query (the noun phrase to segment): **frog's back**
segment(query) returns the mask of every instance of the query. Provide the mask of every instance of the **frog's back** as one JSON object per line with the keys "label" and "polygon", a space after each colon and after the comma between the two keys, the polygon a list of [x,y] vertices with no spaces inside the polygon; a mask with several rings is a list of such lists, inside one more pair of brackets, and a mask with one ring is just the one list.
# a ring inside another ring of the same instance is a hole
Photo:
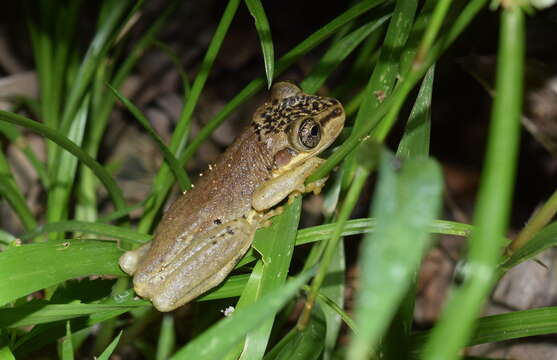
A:
{"label": "frog's back", "polygon": [[252,209],[252,196],[258,186],[271,176],[272,163],[266,150],[257,139],[249,127],[219,158],[215,164],[210,166],[208,171],[200,177],[195,186],[177,199],[164,215],[156,230],[152,247],[139,266],[135,276],[140,278],[156,272],[161,265],[167,263],[169,258],[174,256],[190,242],[193,234],[209,231],[214,227],[232,220],[247,216]]}

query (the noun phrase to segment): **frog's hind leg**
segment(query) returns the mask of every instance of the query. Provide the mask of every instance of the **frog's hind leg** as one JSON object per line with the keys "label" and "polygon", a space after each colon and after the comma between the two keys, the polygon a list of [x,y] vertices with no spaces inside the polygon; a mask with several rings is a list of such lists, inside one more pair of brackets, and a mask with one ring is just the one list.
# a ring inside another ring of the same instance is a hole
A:
{"label": "frog's hind leg", "polygon": [[222,282],[250,247],[255,233],[255,226],[244,219],[236,219],[218,226],[202,234],[196,234],[187,248],[183,249],[172,264],[166,268],[164,272],[158,275],[163,277],[163,286],[153,292],[151,299],[155,307],[161,311],[170,311],[194,299]]}
{"label": "frog's hind leg", "polygon": [[137,269],[139,264],[145,257],[151,247],[152,242],[151,241],[145,244],[144,244],[138,248],[130,251],[125,252],[119,259],[119,264],[122,270],[130,275],[134,275]]}

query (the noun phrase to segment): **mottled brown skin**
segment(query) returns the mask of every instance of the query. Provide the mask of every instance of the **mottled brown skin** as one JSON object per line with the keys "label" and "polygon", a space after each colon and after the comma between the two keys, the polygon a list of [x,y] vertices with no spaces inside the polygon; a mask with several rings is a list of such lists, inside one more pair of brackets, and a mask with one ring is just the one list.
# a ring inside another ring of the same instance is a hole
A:
{"label": "mottled brown skin", "polygon": [[[140,296],[151,299],[160,311],[169,311],[196,297],[217,284],[227,275],[249,247],[256,228],[261,226],[258,219],[264,217],[263,211],[273,206],[285,197],[280,192],[283,180],[290,193],[288,181],[289,173],[301,168],[318,153],[330,145],[341,129],[344,121],[344,112],[339,102],[333,99],[305,94],[293,84],[284,82],[273,85],[270,99],[257,109],[250,125],[219,158],[199,180],[195,186],[179,198],[164,215],[156,230],[152,244],[125,254],[119,262],[126,272],[134,275],[134,288]],[[299,143],[299,132],[310,132],[312,128],[302,129],[300,124],[307,118],[316,119],[321,125],[320,144],[309,150]],[[265,197],[267,183],[272,194],[280,193],[269,200]],[[254,196],[261,198],[260,204],[254,209]],[[209,237],[203,234],[214,234]]]}
{"label": "mottled brown skin", "polygon": [[[252,128],[240,136],[212,166],[212,170],[200,177],[195,187],[188,191],[174,202],[164,215],[155,232],[152,246],[146,257],[140,264],[135,275],[134,282],[147,282],[153,287],[158,279],[150,275],[154,273],[180,250],[186,246],[188,234],[207,231],[219,225],[224,224],[240,216],[247,216],[251,209],[252,192],[271,176],[272,167],[267,151],[260,142],[254,141],[255,135]],[[169,238],[179,240],[172,242],[156,240]],[[249,157],[241,156],[242,152],[254,155]],[[151,281],[147,280],[151,276]]]}

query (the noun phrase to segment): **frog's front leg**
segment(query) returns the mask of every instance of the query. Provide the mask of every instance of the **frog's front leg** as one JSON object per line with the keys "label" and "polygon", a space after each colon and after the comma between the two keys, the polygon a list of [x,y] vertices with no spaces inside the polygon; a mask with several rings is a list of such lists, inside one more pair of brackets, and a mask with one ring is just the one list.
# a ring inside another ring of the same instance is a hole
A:
{"label": "frog's front leg", "polygon": [[222,224],[202,233],[194,233],[189,243],[185,246],[158,272],[147,278],[135,275],[134,280],[134,287],[137,294],[151,300],[156,308],[160,311],[170,311],[190,301],[221,283],[232,270],[251,245],[255,231],[255,226],[244,219],[236,219]]}
{"label": "frog's front leg", "polygon": [[255,210],[259,211],[263,211],[274,206],[291,194],[296,195],[309,191],[317,192],[324,185],[326,178],[317,181],[306,186],[304,184],[306,178],[311,175],[314,171],[324,160],[316,157],[309,159],[295,168],[290,170],[284,174],[280,175],[265,182],[256,190],[253,196],[252,205]]}
{"label": "frog's front leg", "polygon": [[119,259],[119,264],[122,270],[123,270],[130,275],[134,275],[139,265],[142,260],[146,255],[151,247],[152,242],[150,241],[142,245],[139,248],[125,252]]}

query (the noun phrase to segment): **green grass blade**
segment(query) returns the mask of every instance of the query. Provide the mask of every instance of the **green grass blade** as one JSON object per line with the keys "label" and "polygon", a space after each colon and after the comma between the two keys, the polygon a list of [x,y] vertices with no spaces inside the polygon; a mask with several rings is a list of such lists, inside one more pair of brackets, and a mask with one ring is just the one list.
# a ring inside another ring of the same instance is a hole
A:
{"label": "green grass blade", "polygon": [[117,336],[101,354],[95,359],[99,360],[109,360],[116,347],[123,332],[123,330],[121,330]]}
{"label": "green grass blade", "polygon": [[[512,6],[501,11],[500,45],[498,57],[496,92],[492,112],[492,118],[483,175],[478,198],[478,203],[474,218],[475,230],[470,240],[466,277],[462,286],[454,292],[444,311],[441,321],[434,329],[431,338],[424,351],[424,359],[456,359],[460,350],[467,342],[472,333],[476,318],[489,294],[496,274],[495,271],[503,244],[501,240],[506,230],[512,196],[519,143],[520,120],[522,113],[524,46],[524,15],[519,7]],[[459,334],[448,338],[447,334]]]}
{"label": "green grass blade", "polygon": [[[370,173],[370,168],[358,167],[356,175],[338,215],[338,220],[331,236],[326,245],[321,261],[320,261],[317,273],[311,284],[310,291],[308,295],[304,309],[298,321],[298,329],[303,330],[309,321],[312,310],[318,294],[326,276],[329,274],[329,266],[333,260],[335,253],[340,241],[342,231],[358,199],[366,180]],[[376,153],[371,156],[376,158]]]}
{"label": "green grass blade", "polygon": [[[336,166],[357,146],[366,138],[372,130],[376,131],[375,137],[381,141],[387,135],[397,116],[400,109],[409,93],[421,78],[442,53],[470,23],[485,4],[487,0],[471,0],[454,22],[452,27],[444,35],[428,54],[426,60],[418,67],[414,68],[395,90],[370,116],[362,127],[353,131],[349,138],[306,180],[310,182],[314,181],[323,177],[327,174]],[[387,121],[380,121],[390,110],[390,119]],[[376,124],[382,125],[381,129],[374,128]]]}
{"label": "green grass blade", "polygon": [[227,318],[221,320],[197,337],[176,353],[172,359],[217,359],[225,354],[234,346],[250,331],[256,328],[266,321],[269,316],[277,312],[287,301],[291,299],[311,276],[313,272],[307,271],[289,281],[282,287],[274,290],[266,295],[257,302],[235,312]]}
{"label": "green grass blade", "polygon": [[107,84],[108,87],[112,92],[126,107],[130,111],[151,137],[157,145],[163,154],[168,166],[169,166],[180,185],[181,190],[185,190],[191,188],[191,183],[180,163],[164,143],[160,137],[152,127],[149,121],[145,116],[135,105],[109,84]]}
{"label": "green grass blade", "polygon": [[268,360],[316,360],[321,358],[321,354],[324,346],[325,332],[325,323],[322,313],[317,309],[312,315],[307,327],[303,332],[296,328],[291,331],[287,336],[283,337],[280,343],[276,345],[274,349],[263,359]]}
{"label": "green grass blade", "polygon": [[[104,62],[98,67],[93,86],[93,107],[91,111],[91,118],[88,129],[88,135],[84,141],[84,149],[91,157],[96,157],[107,123],[116,101],[115,96],[106,96],[106,88],[104,84],[108,79],[114,88],[119,89],[147,48],[154,40],[155,36],[175,9],[178,2],[174,0],[156,20],[143,32],[142,36],[126,55],[122,62],[114,61],[118,66],[114,75],[110,78],[110,63]],[[76,219],[94,221],[97,217],[97,210],[96,181],[95,176],[88,168],[83,167],[80,172],[79,182],[76,191],[78,201],[76,207],[75,215]]]}
{"label": "green grass blade", "polygon": [[[52,98],[56,91],[49,91],[58,87],[61,79],[56,79],[55,75],[52,69],[54,61],[53,56],[54,51],[53,49],[55,40],[51,33],[52,25],[50,21],[52,13],[49,10],[45,1],[33,2],[33,7],[31,2],[25,2],[24,4],[27,15],[27,23],[31,37],[33,52],[38,73],[41,106],[40,107],[40,115],[44,122],[49,126],[56,127],[59,120],[54,105],[57,101]],[[50,146],[48,153],[50,156],[52,148]]]}
{"label": "green grass blade", "polygon": [[227,298],[233,297],[237,297],[241,295],[246,284],[250,276],[249,274],[243,274],[241,275],[234,275],[227,277],[223,283],[216,288],[196,299],[196,301],[204,301]]}
{"label": "green grass blade", "polygon": [[1,342],[0,340],[0,358],[6,360],[16,360],[16,359],[11,350],[6,342],[8,342],[0,338]]}
{"label": "green grass blade", "polygon": [[72,241],[59,241],[18,246],[10,248],[4,252],[0,253],[0,306],[15,300],[20,297],[72,278],[97,274],[116,275],[120,276],[125,274],[118,267],[118,260],[123,252],[108,242],[88,240],[74,240]]}
{"label": "green grass blade", "polygon": [[312,314],[306,329],[301,331],[297,328],[292,329],[288,334],[282,337],[279,343],[275,345],[273,349],[263,358],[266,360],[304,360],[319,359],[323,350],[325,334],[325,322],[319,308]]}
{"label": "green grass blade", "polygon": [[332,45],[323,56],[320,61],[300,85],[305,92],[310,93],[315,93],[323,84],[332,71],[347,57],[353,52],[356,47],[372,33],[378,29],[389,19],[391,15],[387,14],[367,23],[344,37]]}
{"label": "green grass blade", "polygon": [[[336,223],[315,226],[299,230],[296,240],[296,245],[300,245],[323,240],[330,238],[333,231],[337,225]],[[441,220],[436,220],[431,224],[430,231],[431,233],[461,236],[469,236],[472,231],[472,226],[467,224]],[[377,220],[374,218],[362,218],[360,219],[356,219],[348,220],[342,231],[341,236],[345,236],[369,233],[376,231],[377,225]]]}
{"label": "green grass blade", "polygon": [[[207,50],[199,71],[192,86],[187,98],[178,123],[172,135],[170,146],[171,151],[183,162],[184,160],[181,156],[188,137],[189,128],[192,116],[211,69],[226,34],[239,6],[240,0],[230,0],[223,14]],[[155,177],[153,187],[153,195],[146,206],[146,210],[138,226],[139,231],[143,232],[147,232],[151,229],[153,222],[162,206],[173,183],[173,179],[167,166],[164,163]]]}
{"label": "green grass blade", "polygon": [[184,98],[188,98],[191,91],[191,85],[188,76],[181,59],[179,54],[170,46],[162,42],[155,39],[152,44],[161,49],[168,57],[173,64],[177,71],[180,76],[181,84],[184,89]]}
{"label": "green grass blade", "polygon": [[422,62],[425,57],[427,53],[431,48],[433,43],[439,32],[443,23],[446,19],[446,15],[449,9],[452,2],[451,0],[442,0],[437,2],[429,23],[427,28],[424,34],[420,45],[416,55],[415,62],[418,64]]}
{"label": "green grass blade", "polygon": [[[397,157],[403,159],[425,157],[429,157],[430,131],[430,119],[431,98],[433,82],[433,66],[425,76],[405,128],[404,134],[397,151]],[[415,310],[415,303],[417,294],[418,280],[417,272],[413,277],[404,297],[390,325],[387,333],[383,338],[379,351],[387,358],[407,358],[409,351],[408,339],[412,328]]]}
{"label": "green grass blade", "polygon": [[[377,6],[384,1],[378,0],[367,0],[358,3],[348,10],[315,32],[287,53],[277,62],[275,72],[275,77],[279,75],[302,56],[317,46],[338,31],[341,27],[360,16],[364,14],[372,8]],[[210,135],[237,107],[246,102],[249,98],[262,89],[265,83],[264,78],[259,78],[252,81],[242,90],[214,117],[204,126],[188,146],[180,160],[185,162],[190,159],[199,147]]]}
{"label": "green grass blade", "polygon": [[[21,356],[39,349],[46,344],[51,343],[65,334],[65,322],[57,321],[59,322],[40,324],[36,326],[29,332],[18,339],[14,346],[14,351],[16,351],[16,355]],[[71,326],[75,334],[79,331],[85,329],[102,322],[117,317],[130,309],[126,307],[122,307],[111,310],[97,311],[88,316],[75,318],[70,320]],[[134,299],[135,295],[132,291],[128,290],[110,297],[100,300],[100,304],[107,305],[115,305],[128,303]],[[143,300],[133,300],[140,302]]]}
{"label": "green grass blade", "polygon": [[534,235],[534,237],[518,250],[502,264],[500,266],[501,271],[505,272],[517,265],[527,260],[534,259],[536,255],[547,249],[557,245],[557,222],[553,222]]}
{"label": "green grass blade", "polygon": [[94,234],[137,244],[144,243],[152,240],[152,236],[146,234],[140,233],[126,227],[122,227],[98,222],[89,222],[73,220],[44,224],[39,226],[28,232],[21,235],[20,239],[25,241],[26,240],[32,239],[42,234],[54,232],[62,233],[69,232],[77,232],[90,234]]}
{"label": "green grass blade", "polygon": [[146,202],[147,198],[143,200],[138,202],[134,204],[112,212],[102,216],[97,219],[98,222],[109,222],[117,220],[128,216],[131,212],[140,208],[144,206]]}
{"label": "green grass blade", "polygon": [[[271,227],[265,228],[258,232],[254,241],[253,247],[262,255],[255,268],[236,306],[236,311],[254,303],[270,292],[284,285],[289,269],[294,248],[295,240],[301,212],[301,198],[297,197],[292,204],[288,205],[282,214],[272,219],[273,223]],[[241,355],[238,359],[244,360],[261,359],[266,349],[274,319],[275,314],[269,314],[263,325],[248,333],[245,340]]]}
{"label": "green grass blade", "polygon": [[[405,128],[404,134],[399,144],[397,152],[397,157],[403,159],[425,157],[429,157],[430,131],[430,117],[431,97],[433,81],[433,66],[426,75],[422,83],[416,100]],[[408,338],[410,334],[414,317],[416,296],[418,277],[415,273],[397,312],[392,320],[387,333],[383,338],[379,351],[387,358],[407,358],[409,351]]]}
{"label": "green grass blade", "polygon": [[251,14],[255,21],[255,26],[259,37],[264,60],[266,77],[267,78],[268,88],[270,88],[274,77],[274,49],[272,39],[270,26],[263,7],[260,0],[244,0]]}
{"label": "green grass blade", "polygon": [[129,8],[129,3],[122,1],[104,1],[103,4],[101,20],[94,37],[91,43],[75,78],[75,80],[68,92],[68,97],[63,113],[61,126],[62,132],[69,128],[78,109],[93,78],[94,73],[115,39],[118,32],[118,28],[124,16],[131,16],[137,9],[127,12]]}
{"label": "green grass blade", "polygon": [[[62,360],[72,360],[74,359],[73,352],[72,335],[70,323],[68,320],[66,323],[66,334],[63,340],[62,339],[61,349],[60,351]],[[1,312],[3,310],[1,309],[0,309]]]}
{"label": "green grass blade", "polygon": [[372,210],[378,221],[376,232],[365,237],[362,246],[360,263],[362,274],[362,285],[357,297],[355,312],[355,318],[358,332],[353,336],[348,352],[348,359],[367,359],[375,350],[380,338],[386,329],[409,285],[429,244],[428,238],[430,225],[437,214],[441,201],[443,182],[439,166],[432,160],[422,158],[409,160],[403,164],[402,169],[395,171],[392,167],[397,165],[392,156],[384,153],[381,160],[379,179]]}
{"label": "green grass blade", "polygon": [[371,9],[385,2],[384,0],[365,0],[358,3],[315,32],[286,54],[277,63],[277,75],[294,63],[298,58],[308,52],[320,43],[332,35],[349,22],[362,15]]}
{"label": "green grass blade", "polygon": [[15,213],[21,221],[26,230],[33,229],[36,225],[36,221],[33,214],[28,206],[24,197],[12,174],[11,169],[2,151],[0,151],[0,195],[6,199]]}
{"label": "green grass blade", "polygon": [[354,126],[354,130],[361,128],[363,123],[369,119],[372,112],[377,108],[384,98],[389,96],[399,73],[399,67],[398,63],[402,51],[410,33],[417,5],[417,1],[398,0],[388,27],[383,46],[380,51],[379,59],[375,67],[366,89],[366,96],[358,113]]}
{"label": "green grass blade", "polygon": [[88,316],[93,314],[118,310],[129,311],[141,307],[150,306],[150,302],[143,300],[137,300],[131,299],[125,302],[117,304],[82,304],[78,303],[68,304],[51,304],[46,301],[38,301],[19,306],[12,308],[6,308],[0,309],[0,328],[10,328],[22,326],[27,326],[66,320],[79,317]]}
{"label": "green grass blade", "polygon": [[[351,331],[356,332],[356,327],[354,321],[347,312],[342,309],[337,303],[323,293],[320,293],[317,299],[318,303],[323,307],[327,307],[334,312],[341,318]],[[341,249],[343,247],[338,247]]]}
{"label": "green grass blade", "polygon": [[113,201],[115,206],[119,210],[124,209],[126,206],[120,189],[114,180],[101,164],[92,158],[78,146],[73,142],[58,132],[44,125],[19,115],[4,111],[0,111],[0,121],[4,121],[25,127],[36,132],[49,139],[72,154],[92,170],[105,186]]}
{"label": "green grass blade", "polygon": [[342,242],[336,248],[334,253],[321,289],[316,300],[323,312],[325,320],[325,326],[324,351],[323,360],[331,359],[334,348],[337,343],[343,319],[347,319],[347,314],[341,309],[344,307],[345,285],[345,273],[346,269],[345,260],[345,251]]}
{"label": "green grass blade", "polygon": [[545,203],[542,207],[535,211],[535,212],[518,235],[507,248],[507,252],[511,253],[522,247],[545,226],[550,222],[557,212],[557,191],[555,191]]}
{"label": "green grass blade", "polygon": [[477,326],[471,339],[468,344],[473,345],[494,342],[539,335],[551,334],[557,332],[557,307],[548,307],[546,308],[541,308],[507,313],[483,317],[479,319]]}
{"label": "green grass blade", "polygon": [[434,73],[434,67],[431,67],[426,74],[421,86],[416,100],[405,128],[403,137],[399,144],[397,151],[397,156],[404,159],[419,156],[429,156],[431,123],[431,104]]}
{"label": "green grass blade", "polygon": [[48,188],[49,182],[46,169],[44,164],[39,160],[34,152],[31,148],[26,140],[22,135],[18,128],[11,124],[10,123],[0,122],[0,132],[9,139],[10,143],[16,146],[27,158],[37,173],[42,183],[43,187]]}
{"label": "green grass blade", "polygon": [[[65,4],[60,4],[56,7],[55,16],[51,18],[53,22],[54,43],[52,69],[52,77],[54,81],[53,88],[44,89],[49,92],[49,101],[54,102],[47,105],[53,111],[49,115],[56,118],[51,122],[47,122],[46,125],[59,124],[60,120],[61,104],[64,103],[64,93],[67,78],[68,64],[72,55],[76,48],[74,41],[75,31],[79,17],[79,13],[83,0],[69,2]],[[50,7],[53,5],[47,2],[45,6]],[[47,106],[43,101],[40,106]]]}
{"label": "green grass blade", "polygon": [[[471,338],[468,343],[468,346],[497,342],[540,335],[548,335],[557,332],[557,307],[540,308],[506,313],[482,317],[478,319],[477,325]],[[412,341],[414,349],[413,353],[419,353],[423,345],[431,335],[430,332],[420,332],[412,335]]]}
{"label": "green grass blade", "polygon": [[[77,164],[78,166],[77,158],[71,154],[65,151],[57,151],[55,160],[56,164],[53,168],[50,179],[51,187],[49,188],[47,201],[49,205],[47,209],[46,217],[48,222],[59,221],[67,216],[68,210],[68,203],[76,174]],[[89,106],[89,96],[85,96],[68,130],[68,140],[74,142],[77,146],[81,146],[87,122]]]}
{"label": "green grass blade", "polygon": [[175,340],[176,336],[174,328],[174,323],[172,315],[164,315],[161,325],[161,329],[158,340],[156,356],[156,360],[165,360],[169,358],[173,351],[175,344]]}

